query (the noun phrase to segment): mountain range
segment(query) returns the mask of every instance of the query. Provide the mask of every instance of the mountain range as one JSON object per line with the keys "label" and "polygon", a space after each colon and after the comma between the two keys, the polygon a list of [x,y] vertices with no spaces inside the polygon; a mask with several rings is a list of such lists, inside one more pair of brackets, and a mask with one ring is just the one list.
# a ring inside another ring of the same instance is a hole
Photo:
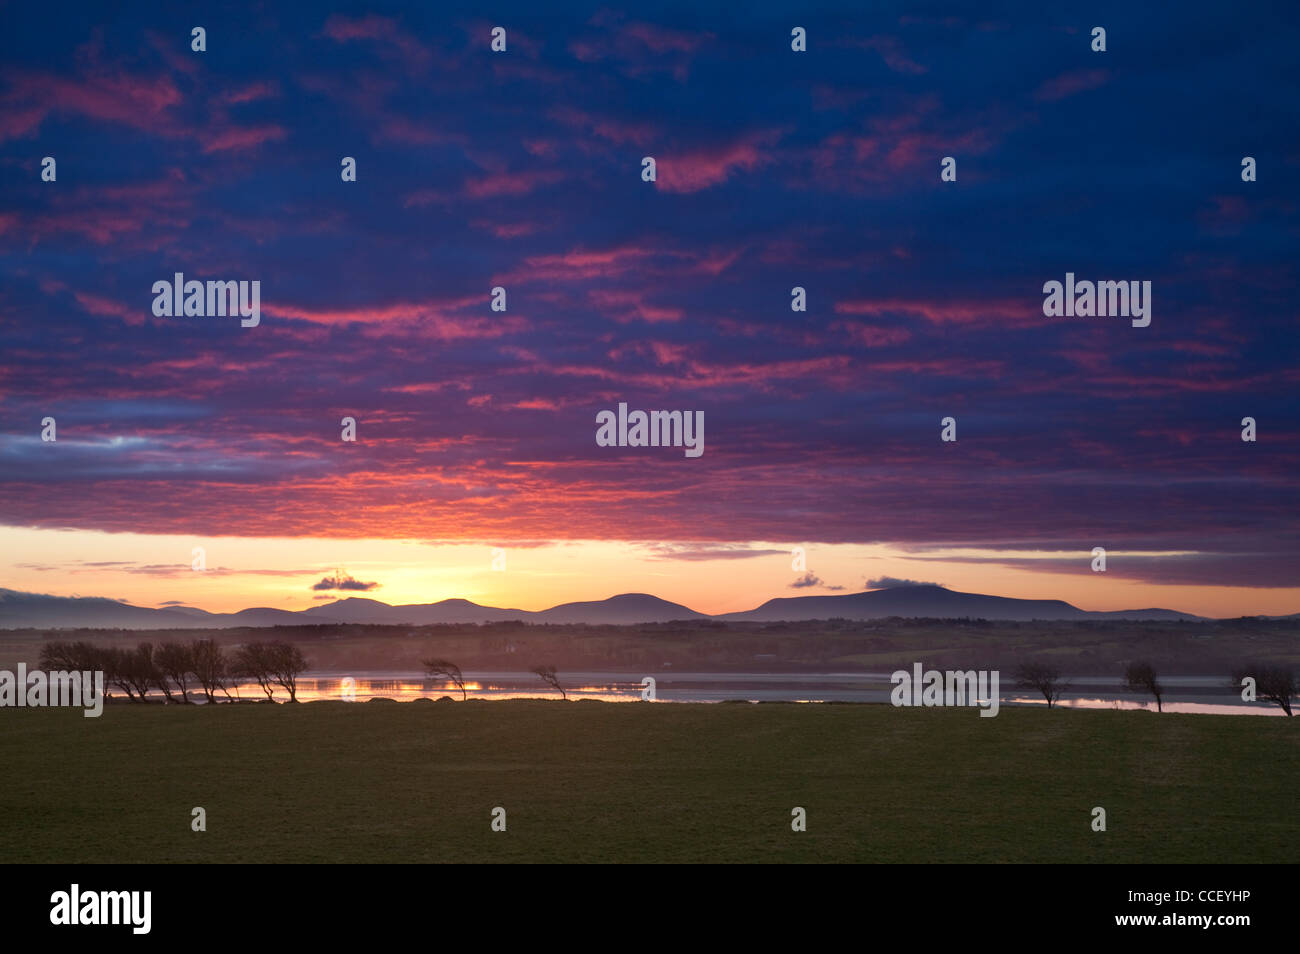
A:
{"label": "mountain range", "polygon": [[774,598],[751,610],[710,616],[648,594],[623,594],[597,601],[564,603],[541,611],[488,607],[459,598],[424,604],[392,605],[368,598],[347,598],[297,611],[261,607],[219,614],[181,605],[153,609],[99,597],[61,597],[0,589],[0,629],[85,627],[147,629],[221,628],[349,623],[421,626],[442,623],[479,623],[517,620],[537,624],[628,624],[694,620],[791,622],[833,618],[866,620],[890,617],[965,618],[1018,621],[1041,620],[1197,620],[1200,616],[1157,608],[1103,612],[1086,611],[1060,600],[1031,600],[961,592],[932,584],[912,584],[849,594]]}

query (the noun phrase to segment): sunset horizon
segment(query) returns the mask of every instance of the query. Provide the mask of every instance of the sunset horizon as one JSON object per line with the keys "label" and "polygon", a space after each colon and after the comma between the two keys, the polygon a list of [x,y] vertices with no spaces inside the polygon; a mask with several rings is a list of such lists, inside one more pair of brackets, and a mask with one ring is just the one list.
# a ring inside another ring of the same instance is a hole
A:
{"label": "sunset horizon", "polygon": [[[49,562],[40,559],[45,534],[27,536],[11,552],[25,555],[1,578],[10,590],[64,597],[101,597],[155,609],[178,604],[224,614],[260,605],[296,611],[346,596],[364,596],[396,606],[462,598],[483,605],[538,611],[567,602],[601,600],[622,593],[647,593],[712,616],[751,609],[768,599],[863,592],[909,582],[932,584],[956,591],[1022,599],[1060,600],[1095,613],[1159,607],[1204,617],[1283,616],[1300,612],[1300,588],[1222,587],[1151,583],[1125,576],[1149,571],[1170,555],[1109,552],[1106,573],[1092,572],[1093,554],[935,548],[940,555],[900,554],[896,548],[762,542],[665,544],[657,541],[529,541],[527,546],[399,540],[251,540],[105,535],[76,547],[78,553],[118,557],[114,560],[68,560],[68,533],[48,542]],[[319,563],[322,548],[361,555]],[[194,569],[194,548],[202,545],[205,569]],[[164,564],[165,555],[185,560]],[[238,565],[256,559],[262,566]]]}

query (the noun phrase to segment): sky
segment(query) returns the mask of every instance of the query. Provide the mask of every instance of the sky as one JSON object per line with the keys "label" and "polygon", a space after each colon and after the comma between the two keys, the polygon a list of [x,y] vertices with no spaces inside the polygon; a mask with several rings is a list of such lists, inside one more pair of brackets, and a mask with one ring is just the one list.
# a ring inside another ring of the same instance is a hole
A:
{"label": "sky", "polygon": [[[1009,596],[1061,599],[1095,610],[1161,606],[1213,616],[1300,613],[1300,417],[1295,255],[1300,234],[1300,20],[1283,4],[1181,4],[1174,13],[1119,5],[922,4],[597,6],[296,3],[165,9],[155,4],[9,6],[0,52],[0,587],[228,611],[256,604],[294,609],[349,595],[402,603],[457,597],[528,610],[635,590],[715,613],[748,609],[772,597],[852,592],[905,579]],[[596,415],[619,407],[703,413],[705,448],[598,446]],[[1078,280],[1150,282],[1150,319],[1044,315],[1044,284],[1070,273]],[[260,282],[260,319],[155,315],[153,284],[185,279]],[[791,310],[793,287],[806,289],[806,311]],[[955,158],[956,181],[941,180],[942,158]],[[791,50],[793,28],[806,30],[807,51]],[[490,49],[493,27],[505,28],[506,50]]]}

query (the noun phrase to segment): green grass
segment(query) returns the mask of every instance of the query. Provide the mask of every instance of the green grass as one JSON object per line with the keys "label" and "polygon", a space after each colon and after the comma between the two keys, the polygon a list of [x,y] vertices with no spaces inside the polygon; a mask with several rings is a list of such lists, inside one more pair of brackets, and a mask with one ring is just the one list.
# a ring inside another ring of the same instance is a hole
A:
{"label": "green grass", "polygon": [[[519,862],[523,861],[772,862],[1294,862],[1300,824],[1295,798],[1300,779],[1296,722],[1271,718],[1003,708],[997,718],[980,718],[974,709],[907,709],[862,705],[735,705],[496,702],[108,707],[97,721],[65,708],[0,710],[0,857],[9,862]],[[497,805],[509,813],[506,833],[490,831],[490,812]],[[1107,809],[1108,832],[1090,831],[1092,807]],[[808,831],[790,831],[793,806],[807,809]],[[207,809],[207,832],[190,831],[193,806]]]}

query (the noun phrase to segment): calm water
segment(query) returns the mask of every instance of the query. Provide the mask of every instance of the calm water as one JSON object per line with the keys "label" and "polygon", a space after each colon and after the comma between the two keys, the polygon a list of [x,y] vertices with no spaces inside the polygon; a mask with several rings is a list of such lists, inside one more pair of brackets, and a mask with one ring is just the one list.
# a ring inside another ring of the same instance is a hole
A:
{"label": "calm water", "polygon": [[[657,702],[719,702],[727,700],[802,702],[830,701],[888,703],[891,689],[888,673],[750,673],[662,672],[653,674]],[[351,697],[358,701],[380,698],[404,701],[448,695],[459,701],[461,693],[448,683],[407,672],[308,672],[298,680],[298,699],[303,702]],[[1161,679],[1166,686],[1163,709],[1167,712],[1284,716],[1277,705],[1242,702],[1238,692],[1216,677],[1174,676]],[[644,674],[576,671],[558,674],[569,698],[621,702],[640,701]],[[465,672],[466,693],[470,699],[559,698],[559,693],[548,688],[537,675],[526,672]],[[1071,680],[1071,688],[1059,704],[1066,708],[1155,709],[1154,703],[1122,691],[1113,679],[1090,677]],[[1000,696],[1003,705],[1044,705],[1042,700],[1003,684]],[[231,688],[242,699],[265,699],[265,695],[254,682]],[[277,688],[276,700],[284,701],[288,694]]]}

